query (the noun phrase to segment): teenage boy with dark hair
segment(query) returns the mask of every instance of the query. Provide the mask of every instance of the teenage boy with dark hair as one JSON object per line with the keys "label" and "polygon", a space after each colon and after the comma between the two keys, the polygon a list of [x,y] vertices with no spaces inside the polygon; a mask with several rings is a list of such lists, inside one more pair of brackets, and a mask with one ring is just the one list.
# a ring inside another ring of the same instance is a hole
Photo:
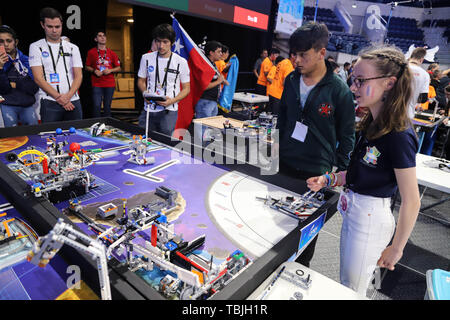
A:
{"label": "teenage boy with dark hair", "polygon": [[229,57],[229,53],[230,54],[228,46],[222,44],[222,52],[221,59],[215,62],[215,64],[220,73],[224,75],[224,78],[226,78],[230,65],[227,61]]}
{"label": "teenage boy with dark hair", "polygon": [[106,47],[107,38],[105,31],[100,30],[95,33],[94,41],[96,42],[96,46],[87,52],[86,65],[86,70],[92,74],[91,79],[92,88],[93,108],[92,117],[96,118],[101,116],[101,106],[103,100],[103,116],[107,117],[111,117],[111,105],[113,96],[115,89],[115,78],[114,73],[121,71],[120,61],[116,53],[110,49]]}
{"label": "teenage boy with dark hair", "polygon": [[275,60],[280,54],[280,50],[276,48],[272,48],[269,52],[269,56],[264,59],[261,65],[260,71],[256,87],[256,93],[262,95],[267,95],[267,76]]}
{"label": "teenage boy with dark hair", "polygon": [[[137,83],[139,90],[144,94],[149,94],[163,98],[163,101],[156,101],[154,106],[146,99],[146,104],[149,109],[149,130],[159,132],[171,136],[175,128],[178,115],[178,102],[185,98],[190,92],[190,73],[187,61],[179,55],[171,51],[172,46],[175,42],[176,37],[175,32],[171,25],[167,24],[162,24],[155,27],[152,32],[152,37],[155,41],[157,50],[143,55],[141,59]],[[145,128],[146,124],[146,112],[145,107],[139,118],[139,126]]]}
{"label": "teenage boy with dark hair", "polygon": [[[348,86],[334,73],[330,64],[325,58],[329,35],[326,25],[321,23],[308,22],[293,33],[289,39],[290,51],[296,54],[296,69],[286,77],[280,104],[280,110],[277,125],[279,132],[279,142],[280,172],[303,180],[332,171],[334,165],[340,170],[345,170],[349,162],[349,154],[353,149],[355,137],[355,108],[353,102],[353,98]],[[296,260],[307,267],[313,255],[317,237]]]}
{"label": "teenage boy with dark hair", "polygon": [[42,122],[51,122],[82,119],[82,108],[78,94],[78,90],[82,82],[82,69],[83,65],[78,47],[72,43],[67,41],[63,41],[61,37],[63,21],[62,15],[56,10],[52,8],[43,8],[40,13],[40,23],[45,33],[45,38],[31,44],[29,50],[29,60],[31,69],[36,83],[41,88],[41,104],[40,113]]}

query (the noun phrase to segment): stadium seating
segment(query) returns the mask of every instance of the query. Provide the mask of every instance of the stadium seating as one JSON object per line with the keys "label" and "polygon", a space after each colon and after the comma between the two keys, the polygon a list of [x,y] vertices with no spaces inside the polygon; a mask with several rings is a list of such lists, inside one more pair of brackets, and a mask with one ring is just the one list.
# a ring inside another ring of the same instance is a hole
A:
{"label": "stadium seating", "polygon": [[[371,44],[364,36],[357,34],[351,34],[345,33],[342,24],[331,9],[323,8],[318,8],[316,21],[325,23],[331,34],[330,42],[326,50],[343,52],[356,55],[361,49]],[[409,47],[413,44],[417,47],[426,45],[424,41],[424,33],[417,25],[417,20],[409,18],[391,17],[387,34],[388,42],[395,45],[400,48],[403,52],[407,52]],[[310,21],[314,20],[315,8],[306,6],[304,9],[304,21]],[[449,20],[443,20],[440,24],[447,26]],[[448,28],[444,36],[450,36]],[[382,16],[386,22],[389,16]]]}

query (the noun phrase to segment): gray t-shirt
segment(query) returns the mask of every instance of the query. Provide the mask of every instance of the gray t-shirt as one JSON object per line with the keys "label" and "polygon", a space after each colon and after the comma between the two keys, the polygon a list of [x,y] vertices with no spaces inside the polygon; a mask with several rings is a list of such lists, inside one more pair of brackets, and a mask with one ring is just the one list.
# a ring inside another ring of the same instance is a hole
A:
{"label": "gray t-shirt", "polygon": [[263,60],[260,58],[259,57],[255,63],[254,68],[254,70],[257,70],[257,73],[260,74],[260,68]]}
{"label": "gray t-shirt", "polygon": [[300,80],[300,101],[302,109],[303,109],[306,101],[308,97],[310,92],[315,86],[315,85],[308,86],[304,83],[303,78],[301,75]]}

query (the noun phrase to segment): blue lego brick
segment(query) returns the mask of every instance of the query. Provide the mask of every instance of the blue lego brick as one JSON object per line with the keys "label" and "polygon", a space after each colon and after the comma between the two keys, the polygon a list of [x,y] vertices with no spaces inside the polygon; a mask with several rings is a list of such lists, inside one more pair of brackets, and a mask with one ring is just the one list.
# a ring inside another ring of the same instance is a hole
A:
{"label": "blue lego brick", "polygon": [[230,256],[230,257],[234,257],[233,256],[241,254],[241,251],[239,250],[237,250],[233,252]]}
{"label": "blue lego brick", "polygon": [[178,248],[177,244],[172,241],[169,241],[169,242],[165,244],[166,248],[171,251],[172,251]]}
{"label": "blue lego brick", "polygon": [[158,221],[160,223],[167,223],[167,217],[165,215],[161,215],[160,217],[155,220]]}

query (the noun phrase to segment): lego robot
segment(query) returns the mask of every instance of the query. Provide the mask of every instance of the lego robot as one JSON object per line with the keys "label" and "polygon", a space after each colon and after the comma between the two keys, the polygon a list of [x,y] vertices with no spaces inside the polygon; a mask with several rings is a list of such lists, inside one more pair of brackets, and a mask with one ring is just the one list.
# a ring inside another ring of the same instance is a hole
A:
{"label": "lego robot", "polygon": [[99,275],[100,287],[102,300],[111,300],[111,295],[105,246],[101,242],[73,229],[71,225],[65,223],[60,218],[48,235],[39,238],[39,239],[34,245],[32,250],[28,253],[27,260],[32,263],[41,267],[45,267],[61,248],[65,244],[90,255],[97,263],[97,267]]}
{"label": "lego robot", "polygon": [[324,194],[319,192],[316,193],[311,191],[309,191],[297,198],[292,197],[294,196],[289,196],[282,198],[277,199],[272,197],[268,195],[264,198],[260,197],[256,197],[256,199],[264,202],[264,204],[273,209],[283,213],[287,215],[301,220],[305,219],[311,215],[312,213],[311,209],[320,207],[325,203],[324,198]]}
{"label": "lego robot", "polygon": [[148,152],[148,148],[149,144],[146,139],[141,136],[133,136],[133,139],[129,146],[130,150],[129,152],[130,156],[131,157],[127,160],[130,162],[140,165],[147,165],[155,163],[155,158],[153,157],[146,157],[146,153]]}

